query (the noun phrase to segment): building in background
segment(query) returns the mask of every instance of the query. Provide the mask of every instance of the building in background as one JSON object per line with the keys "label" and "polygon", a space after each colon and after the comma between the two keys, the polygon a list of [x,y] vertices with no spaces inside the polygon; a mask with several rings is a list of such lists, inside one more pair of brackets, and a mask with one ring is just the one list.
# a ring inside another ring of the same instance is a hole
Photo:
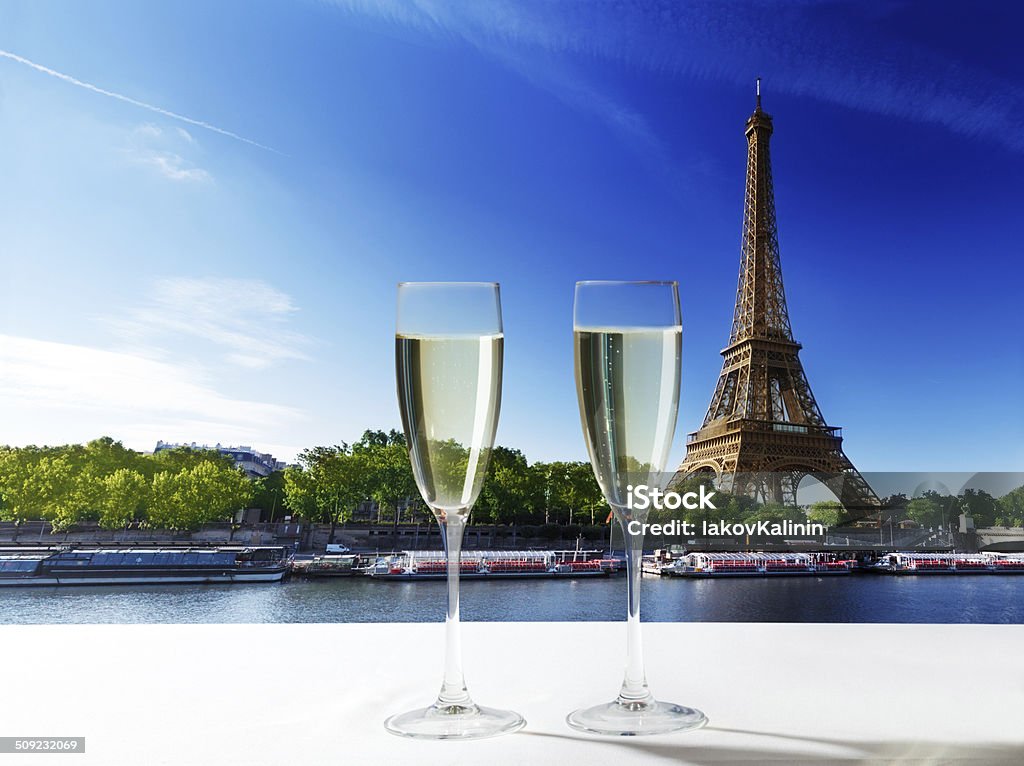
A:
{"label": "building in background", "polygon": [[247,476],[252,479],[269,476],[272,472],[286,468],[287,464],[276,459],[270,454],[257,452],[250,446],[223,446],[219,443],[212,447],[195,443],[170,443],[158,441],[153,453],[178,448],[187,448],[195,450],[214,450],[231,458],[236,466],[244,470]]}

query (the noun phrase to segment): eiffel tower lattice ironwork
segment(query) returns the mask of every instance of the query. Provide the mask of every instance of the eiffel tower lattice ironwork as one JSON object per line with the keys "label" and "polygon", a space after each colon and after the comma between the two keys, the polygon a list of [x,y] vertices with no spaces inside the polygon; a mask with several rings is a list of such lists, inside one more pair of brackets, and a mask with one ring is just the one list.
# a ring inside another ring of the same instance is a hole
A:
{"label": "eiffel tower lattice ironwork", "polygon": [[827,425],[811,390],[798,355],[802,346],[793,339],[782,279],[769,148],[773,119],[762,110],[759,80],[756,108],[745,127],[748,149],[741,263],[733,321],[728,345],[722,352],[724,364],[702,427],[688,437],[686,456],[677,473],[680,478],[713,471],[721,489],[753,496],[763,501],[795,504],[798,485],[809,474],[828,486],[844,506],[848,517],[861,517],[877,511],[880,504],[878,497],[843,452],[841,429]]}

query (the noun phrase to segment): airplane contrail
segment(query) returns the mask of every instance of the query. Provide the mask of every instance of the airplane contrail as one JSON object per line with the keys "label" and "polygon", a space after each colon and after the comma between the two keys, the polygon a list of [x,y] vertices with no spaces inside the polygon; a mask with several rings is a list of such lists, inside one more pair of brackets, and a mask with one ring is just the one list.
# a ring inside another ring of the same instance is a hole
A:
{"label": "airplane contrail", "polygon": [[277,150],[253,140],[203,121],[188,117],[165,109],[97,86],[57,71],[0,48],[0,57],[9,59],[48,75],[98,94],[106,96],[162,115],[242,142],[264,150],[282,154]]}

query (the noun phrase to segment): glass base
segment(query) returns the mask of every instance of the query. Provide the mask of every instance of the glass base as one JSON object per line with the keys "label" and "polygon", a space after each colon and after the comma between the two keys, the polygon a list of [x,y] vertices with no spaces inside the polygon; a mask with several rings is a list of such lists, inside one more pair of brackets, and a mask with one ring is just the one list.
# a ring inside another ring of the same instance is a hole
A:
{"label": "glass base", "polygon": [[429,707],[391,716],[383,724],[390,733],[400,736],[421,739],[480,739],[515,732],[525,726],[525,720],[519,713],[474,705],[464,706],[455,705],[445,706],[436,704]]}
{"label": "glass base", "polygon": [[590,733],[623,736],[634,736],[686,731],[700,728],[708,724],[708,719],[701,711],[672,703],[654,701],[643,703],[624,704],[616,701],[574,711],[566,719],[568,725],[574,729]]}

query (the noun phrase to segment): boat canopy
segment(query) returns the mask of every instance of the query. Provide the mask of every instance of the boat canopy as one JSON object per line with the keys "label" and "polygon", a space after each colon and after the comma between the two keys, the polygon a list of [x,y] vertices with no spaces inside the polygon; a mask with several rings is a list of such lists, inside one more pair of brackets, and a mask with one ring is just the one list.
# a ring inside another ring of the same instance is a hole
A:
{"label": "boat canopy", "polygon": [[687,558],[705,562],[736,561],[754,563],[776,562],[780,561],[802,563],[808,563],[812,559],[808,553],[757,553],[727,552],[715,553],[695,552],[687,555]]}
{"label": "boat canopy", "polygon": [[889,554],[885,557],[894,557],[900,561],[938,561],[951,563],[958,562],[971,562],[986,563],[990,561],[994,558],[992,554],[984,553],[975,554],[955,553],[920,553],[899,552]]}
{"label": "boat canopy", "polygon": [[0,573],[11,573],[24,572],[29,573],[35,571],[41,558],[7,558],[5,559],[0,559]]}
{"label": "boat canopy", "polygon": [[55,554],[48,559],[49,565],[102,567],[141,566],[203,566],[234,565],[236,561],[236,551],[204,550],[128,550],[65,551]]}
{"label": "boat canopy", "polygon": [[[461,563],[485,561],[491,562],[506,561],[521,561],[525,560],[546,561],[552,555],[552,551],[524,550],[501,550],[499,551],[462,551],[461,558]],[[445,561],[445,551],[404,551],[395,558],[406,560],[410,562],[417,561]]]}

